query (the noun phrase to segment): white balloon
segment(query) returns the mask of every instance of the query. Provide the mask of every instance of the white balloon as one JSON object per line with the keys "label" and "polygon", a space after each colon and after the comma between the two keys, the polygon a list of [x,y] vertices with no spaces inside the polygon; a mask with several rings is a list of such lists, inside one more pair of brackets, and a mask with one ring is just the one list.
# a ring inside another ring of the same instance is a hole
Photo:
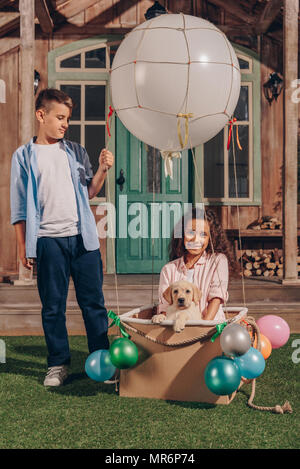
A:
{"label": "white balloon", "polygon": [[[235,109],[240,94],[240,68],[235,52],[224,34],[211,23],[201,18],[180,14],[165,14],[145,22],[134,29],[127,35],[118,48],[112,65],[111,76],[111,91],[113,106],[118,116],[127,129],[140,140],[163,151],[177,151],[196,146],[207,141],[213,137],[227,124]],[[180,125],[181,143],[178,133],[178,121]],[[185,141],[186,134],[190,137]]]}

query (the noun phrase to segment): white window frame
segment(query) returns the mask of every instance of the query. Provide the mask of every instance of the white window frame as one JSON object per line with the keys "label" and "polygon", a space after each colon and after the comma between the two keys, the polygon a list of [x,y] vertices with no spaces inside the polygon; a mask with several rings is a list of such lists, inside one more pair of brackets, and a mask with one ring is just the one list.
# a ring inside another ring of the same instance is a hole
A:
{"label": "white window frame", "polygon": [[[56,80],[55,85],[56,83],[56,88],[60,89],[61,85],[76,85],[81,87],[80,92],[81,90],[81,113],[80,120],[70,120],[69,125],[80,125],[80,144],[85,147],[85,126],[90,125],[101,125],[105,126],[107,121],[97,121],[85,120],[84,116],[85,112],[85,85],[101,85],[106,87],[105,94],[107,94],[107,89],[108,83],[104,80],[99,81],[83,80]],[[93,203],[103,202],[106,201],[106,197],[93,197]]]}
{"label": "white window frame", "polygon": [[[56,72],[63,72],[67,71],[72,72],[86,72],[84,73],[93,72],[108,72],[110,69],[110,60],[108,48],[107,43],[98,44],[93,46],[87,46],[77,51],[73,51],[65,54],[56,58]],[[106,48],[106,67],[88,68],[85,67],[85,53],[94,50],[100,49],[101,48]],[[73,57],[79,55],[81,56],[80,67],[75,68],[63,67],[61,66],[61,62],[66,59]]]}
{"label": "white window frame", "polygon": [[203,169],[201,172],[201,185],[203,193],[201,197],[204,203],[214,204],[214,202],[221,203],[225,203],[229,205],[233,205],[237,203],[251,203],[253,200],[254,191],[253,186],[254,171],[253,170],[253,159],[254,155],[253,150],[253,82],[249,81],[243,81],[243,74],[247,74],[252,73],[252,59],[243,55],[244,54],[237,53],[237,57],[247,61],[249,64],[249,69],[245,69],[241,70],[241,86],[248,86],[248,101],[249,121],[240,121],[234,122],[232,131],[235,144],[235,150],[236,160],[237,162],[239,150],[236,141],[236,126],[243,125],[248,125],[249,129],[248,158],[249,195],[247,198],[243,197],[235,198],[237,197],[229,197],[229,152],[227,149],[227,145],[229,129],[229,125],[226,125],[224,129],[224,197],[205,197],[204,158],[204,144],[203,147]]}
{"label": "white window frame", "polygon": [[95,121],[89,120],[85,120],[85,85],[101,85],[107,87],[107,81],[94,81],[86,80],[78,81],[60,80],[56,80],[56,87],[60,89],[60,85],[76,85],[81,87],[81,113],[80,120],[70,120],[69,125],[80,125],[80,142],[85,148],[85,134],[84,130],[86,125],[101,125],[106,126],[106,120],[99,120]]}

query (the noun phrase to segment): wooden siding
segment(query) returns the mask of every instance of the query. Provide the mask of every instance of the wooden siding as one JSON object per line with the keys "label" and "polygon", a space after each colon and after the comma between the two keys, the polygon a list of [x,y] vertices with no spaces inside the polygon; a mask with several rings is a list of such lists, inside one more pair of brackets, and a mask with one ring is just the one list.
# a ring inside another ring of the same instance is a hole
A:
{"label": "wooden siding", "polygon": [[1,170],[0,187],[0,277],[6,274],[14,273],[17,269],[17,250],[14,229],[10,224],[10,203],[9,199],[10,177],[11,157],[18,144],[19,138],[18,118],[19,114],[19,95],[18,91],[19,87],[19,49],[16,47],[4,53],[0,58],[0,77],[6,82],[6,103],[0,103],[1,142],[0,149],[0,166]]}
{"label": "wooden siding", "polygon": [[[0,261],[0,276],[14,272],[17,273],[17,257],[14,230],[10,225],[9,192],[11,154],[21,143],[19,137],[19,105],[18,101],[19,59],[19,45],[18,30],[5,37],[0,37],[0,78],[5,80],[7,89],[7,104],[0,104],[1,139],[0,154],[1,173],[0,196],[0,234],[1,238]],[[144,13],[154,3],[149,0],[136,1],[128,0],[106,0],[91,5],[86,9],[69,18],[67,23],[62,17],[51,34],[44,34],[39,25],[36,25],[35,58],[35,68],[41,75],[40,89],[48,85],[47,56],[48,52],[62,46],[85,38],[103,34],[123,34],[144,21]],[[283,143],[283,94],[270,107],[262,93],[261,100],[261,145],[262,181],[261,206],[247,206],[239,207],[240,227],[244,228],[260,215],[276,215],[280,220],[282,215],[282,185]],[[282,45],[271,36],[251,37],[239,37],[236,33],[228,36],[230,40],[248,46],[260,54],[261,64],[261,85],[265,82],[272,71],[282,72]],[[165,5],[170,13],[182,12],[202,16],[217,24],[230,25],[235,21],[238,30],[237,18],[218,6],[206,1],[195,0],[190,2],[182,0],[170,0],[160,2]],[[216,208],[225,228],[238,228],[237,208],[233,206],[220,206]],[[104,241],[101,249],[106,250]],[[244,12],[240,9],[240,15]]]}

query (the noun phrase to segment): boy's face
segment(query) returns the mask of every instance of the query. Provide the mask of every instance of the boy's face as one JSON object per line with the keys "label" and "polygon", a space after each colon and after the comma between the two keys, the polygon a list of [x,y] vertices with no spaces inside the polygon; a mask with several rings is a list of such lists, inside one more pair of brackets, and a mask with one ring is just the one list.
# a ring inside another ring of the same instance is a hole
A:
{"label": "boy's face", "polygon": [[64,104],[53,101],[48,104],[48,109],[40,109],[36,111],[36,116],[39,122],[39,130],[49,139],[57,140],[63,138],[68,127],[71,114],[71,110]]}

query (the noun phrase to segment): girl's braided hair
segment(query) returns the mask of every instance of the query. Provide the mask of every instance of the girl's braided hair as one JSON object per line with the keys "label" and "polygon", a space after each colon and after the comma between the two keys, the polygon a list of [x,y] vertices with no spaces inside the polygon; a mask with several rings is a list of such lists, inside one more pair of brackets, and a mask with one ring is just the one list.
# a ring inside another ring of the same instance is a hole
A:
{"label": "girl's braided hair", "polygon": [[[193,207],[190,211],[182,217],[178,224],[174,228],[169,246],[169,257],[170,261],[174,260],[185,255],[187,251],[184,245],[184,234],[187,221],[194,219],[204,219],[208,223],[210,231],[210,239],[206,251],[209,253],[222,253],[227,256],[230,274],[236,277],[240,270],[234,254],[233,248],[229,242],[225,233],[214,211],[208,208],[204,209],[197,207]],[[182,236],[177,236],[179,232]]]}

